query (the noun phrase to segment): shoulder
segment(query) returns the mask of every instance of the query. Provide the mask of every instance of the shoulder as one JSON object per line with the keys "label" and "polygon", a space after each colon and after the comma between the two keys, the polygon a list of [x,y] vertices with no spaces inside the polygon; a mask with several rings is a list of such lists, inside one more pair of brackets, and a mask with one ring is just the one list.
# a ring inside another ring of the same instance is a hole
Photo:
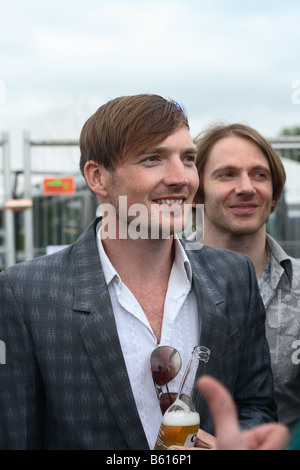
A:
{"label": "shoulder", "polygon": [[97,252],[95,234],[94,221],[79,238],[72,244],[55,253],[32,259],[32,260],[19,263],[9,267],[0,273],[0,279],[5,279],[17,281],[48,281],[62,275],[68,276],[68,274],[74,272],[75,267],[84,263],[89,264]]}
{"label": "shoulder", "polygon": [[209,247],[210,246],[203,246],[200,250],[186,251],[187,255],[191,263],[192,268],[194,275],[203,275],[204,273],[210,277],[222,283],[230,281],[239,282],[249,282],[249,279],[256,279],[255,269],[249,257],[244,254],[222,249]]}
{"label": "shoulder", "polygon": [[287,254],[277,241],[275,241],[268,233],[266,238],[267,244],[268,249],[274,262],[281,266],[285,271],[291,284],[296,280],[298,286],[299,285],[300,277],[300,259],[293,258],[293,257]]}
{"label": "shoulder", "polygon": [[201,263],[205,265],[211,266],[212,268],[221,266],[225,267],[229,265],[230,266],[244,266],[251,263],[250,258],[244,254],[238,253],[233,251],[217,248],[215,248],[204,245],[200,250],[186,250],[187,255],[192,262],[196,263]]}
{"label": "shoulder", "polygon": [[278,263],[281,263],[289,259],[291,263],[296,266],[300,266],[300,260],[293,257],[286,253],[279,243],[273,238],[268,234],[267,233],[266,240],[266,241],[269,252],[271,252],[272,256],[276,259]]}
{"label": "shoulder", "polygon": [[62,250],[52,254],[33,259],[29,261],[22,262],[7,268],[0,273],[0,278],[15,281],[26,281],[30,282],[39,281],[48,281],[52,279],[55,274],[57,275],[61,272],[65,271],[66,275],[72,264],[72,257],[73,245]]}

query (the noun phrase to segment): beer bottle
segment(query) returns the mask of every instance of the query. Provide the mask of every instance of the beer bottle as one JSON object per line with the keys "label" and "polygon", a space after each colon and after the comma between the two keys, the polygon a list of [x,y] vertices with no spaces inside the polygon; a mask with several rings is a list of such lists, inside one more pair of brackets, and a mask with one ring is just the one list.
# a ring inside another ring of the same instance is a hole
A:
{"label": "beer bottle", "polygon": [[181,383],[177,397],[173,404],[167,409],[163,417],[154,449],[155,450],[165,450],[172,445],[177,445],[187,447],[193,447],[200,423],[200,417],[193,401],[193,394],[195,387],[196,373],[198,378],[205,373],[206,365],[209,359],[210,351],[206,347],[198,346],[193,349],[192,355],[185,372]]}

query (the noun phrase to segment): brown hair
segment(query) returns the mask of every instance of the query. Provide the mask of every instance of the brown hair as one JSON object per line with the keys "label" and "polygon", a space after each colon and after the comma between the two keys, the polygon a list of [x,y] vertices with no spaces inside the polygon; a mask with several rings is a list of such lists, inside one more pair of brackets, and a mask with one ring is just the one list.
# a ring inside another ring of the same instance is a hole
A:
{"label": "brown hair", "polygon": [[273,189],[273,198],[275,202],[273,210],[274,210],[283,190],[286,179],[286,173],[282,161],[270,143],[260,134],[254,129],[248,126],[237,123],[226,125],[219,124],[209,128],[205,131],[201,133],[196,137],[195,142],[198,151],[196,163],[199,176],[199,188],[194,200],[198,203],[204,203],[203,182],[203,169],[213,146],[217,141],[223,138],[233,136],[238,136],[249,140],[257,144],[263,152],[269,163],[272,177]]}
{"label": "brown hair", "polygon": [[84,125],[80,137],[80,169],[83,174],[86,162],[92,160],[102,165],[108,170],[113,170],[120,161],[137,155],[144,152],[147,148],[162,141],[181,126],[185,126],[189,129],[188,120],[181,105],[175,101],[165,99],[161,96],[149,94],[142,94],[138,95],[120,97],[110,101],[99,108],[87,121]]}

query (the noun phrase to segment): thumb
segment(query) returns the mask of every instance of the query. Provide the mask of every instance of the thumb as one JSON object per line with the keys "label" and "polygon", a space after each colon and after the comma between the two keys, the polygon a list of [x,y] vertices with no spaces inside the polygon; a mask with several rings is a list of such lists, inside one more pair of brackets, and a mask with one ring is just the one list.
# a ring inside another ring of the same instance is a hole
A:
{"label": "thumb", "polygon": [[225,387],[212,377],[204,376],[198,380],[197,385],[198,390],[202,394],[208,405],[214,422],[215,430],[215,435],[217,439],[217,446],[218,450],[225,449],[232,449],[238,450],[247,449],[247,446],[243,438],[239,425],[237,411],[232,397]]}

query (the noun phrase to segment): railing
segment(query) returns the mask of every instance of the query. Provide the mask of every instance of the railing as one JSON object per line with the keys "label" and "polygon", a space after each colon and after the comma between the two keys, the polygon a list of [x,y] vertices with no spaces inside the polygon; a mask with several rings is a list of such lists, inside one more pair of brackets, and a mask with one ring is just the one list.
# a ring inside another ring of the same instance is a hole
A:
{"label": "railing", "polygon": [[[299,185],[299,204],[293,207],[285,205],[285,213],[280,206],[274,215],[273,213],[269,225],[271,233],[282,245],[292,255],[300,256],[300,183]],[[32,180],[34,175],[47,176],[47,174],[58,175],[62,176],[71,173],[63,172],[59,170],[47,171],[35,170],[32,165],[32,149],[39,147],[43,148],[64,147],[74,147],[78,146],[78,141],[74,140],[57,140],[41,139],[37,140],[31,139],[29,132],[24,133],[23,148],[24,187],[23,190],[24,198],[30,200],[33,196],[33,187]],[[15,213],[11,210],[3,210],[4,226],[4,244],[0,249],[5,261],[5,267],[16,263],[15,233]],[[13,173],[10,167],[10,155],[9,136],[7,132],[0,134],[0,146],[3,164],[3,202],[0,208],[4,208],[4,202],[13,198],[12,179]],[[299,172],[300,170],[300,136],[298,137],[284,137],[268,139],[281,157],[299,163]],[[33,207],[29,207],[23,211],[24,255],[25,260],[31,259],[37,255],[34,246],[34,227],[36,223],[36,216],[33,211]],[[89,203],[87,198],[85,204],[85,210]],[[287,217],[287,210],[291,217]],[[283,226],[288,226],[283,230]],[[78,168],[78,161],[76,165]]]}

